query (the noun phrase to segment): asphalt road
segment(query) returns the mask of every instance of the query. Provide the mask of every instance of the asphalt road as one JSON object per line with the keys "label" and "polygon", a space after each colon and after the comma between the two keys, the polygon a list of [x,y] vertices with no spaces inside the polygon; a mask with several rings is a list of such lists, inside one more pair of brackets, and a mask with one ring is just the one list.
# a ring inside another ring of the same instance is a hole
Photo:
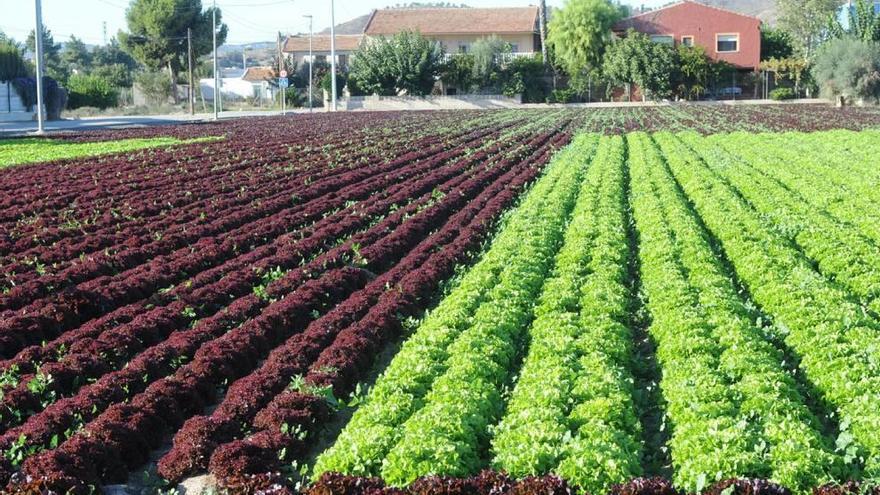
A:
{"label": "asphalt road", "polygon": [[[207,121],[213,119],[213,114],[197,114],[193,116],[183,114],[181,115],[142,116],[92,117],[73,120],[66,120],[46,122],[45,127],[47,134],[60,131],[82,131],[87,130],[135,128]],[[0,136],[9,136],[28,135],[34,133],[37,128],[36,122],[0,122]],[[232,111],[220,113],[220,119],[227,119],[256,116],[275,116],[281,113],[277,111],[243,112]],[[288,112],[288,114],[302,113],[302,110]]]}

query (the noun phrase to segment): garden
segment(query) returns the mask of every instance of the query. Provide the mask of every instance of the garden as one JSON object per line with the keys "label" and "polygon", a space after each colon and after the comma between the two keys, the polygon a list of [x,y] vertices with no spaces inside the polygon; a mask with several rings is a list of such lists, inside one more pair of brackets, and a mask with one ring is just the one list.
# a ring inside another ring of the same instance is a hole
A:
{"label": "garden", "polygon": [[880,178],[874,158],[880,150],[880,112],[871,108],[837,108],[821,105],[743,106],[686,104],[652,107],[310,115],[62,134],[52,138],[0,141],[0,481],[6,493],[94,493],[111,487],[134,493],[172,493],[195,482],[215,493],[413,494],[532,493],[771,495],[876,493],[880,467]]}

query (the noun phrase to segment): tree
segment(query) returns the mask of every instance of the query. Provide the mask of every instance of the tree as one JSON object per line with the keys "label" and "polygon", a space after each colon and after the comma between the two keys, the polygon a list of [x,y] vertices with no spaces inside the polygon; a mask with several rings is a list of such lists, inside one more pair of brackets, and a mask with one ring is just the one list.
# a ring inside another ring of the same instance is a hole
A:
{"label": "tree", "polygon": [[874,11],[874,2],[866,0],[856,0],[855,6],[847,9],[848,22],[845,27],[837,16],[832,16],[829,28],[830,35],[834,38],[841,38],[845,36],[849,36],[866,41],[880,41],[880,16]]}
{"label": "tree", "polygon": [[581,79],[600,68],[606,48],[613,38],[612,26],[622,18],[625,12],[622,7],[614,5],[607,0],[566,0],[564,7],[555,11],[548,27],[549,31],[547,41],[552,48],[558,65],[574,79]]}
{"label": "tree", "polygon": [[762,25],[761,30],[761,60],[767,60],[771,58],[784,58],[791,57],[794,52],[792,37],[787,31]]}
{"label": "tree", "polygon": [[404,31],[390,38],[380,37],[361,44],[352,58],[350,77],[357,87],[369,94],[376,94],[389,96],[403,94],[422,96],[430,93],[439,75],[443,59],[443,51],[440,44],[426,38],[415,32]]}
{"label": "tree", "polygon": [[65,45],[61,52],[61,61],[66,66],[68,71],[74,71],[80,73],[84,73],[90,70],[92,61],[91,60],[92,56],[85,43],[71,34],[70,40]]}
{"label": "tree", "polygon": [[27,64],[23,58],[21,53],[17,46],[5,40],[0,40],[0,82],[5,83],[17,78],[30,76]]}
{"label": "tree", "polygon": [[473,57],[473,79],[476,84],[483,88],[492,87],[495,82],[494,80],[500,71],[503,55],[511,52],[511,46],[502,40],[496,35],[482,38],[475,41],[471,48],[471,53]]}
{"label": "tree", "polygon": [[440,79],[447,85],[455,88],[461,93],[466,93],[470,91],[475,84],[473,75],[474,69],[474,56],[471,54],[455,54],[448,59],[443,65],[440,72]]}
{"label": "tree", "polygon": [[[193,39],[193,57],[197,58],[212,52],[212,21],[213,7],[203,11],[201,0],[133,0],[126,13],[127,24],[130,32],[119,32],[119,39],[122,47],[138,61],[151,70],[167,69],[170,75],[172,87],[177,83],[177,76],[182,69],[187,66],[187,28],[192,29]],[[221,23],[221,12],[217,8],[217,19],[218,25],[217,38],[218,46],[225,42],[229,27]],[[177,103],[177,90],[172,93]]]}
{"label": "tree", "polygon": [[109,81],[97,75],[73,74],[69,79],[68,84],[69,94],[68,107],[72,109],[83,107],[94,107],[102,109],[117,105],[118,99],[118,92]]}
{"label": "tree", "polygon": [[842,38],[828,41],[821,47],[816,56],[813,67],[813,75],[820,87],[820,91],[825,97],[834,98],[842,96],[848,100],[857,102],[868,101],[876,102],[880,94],[880,43],[853,38]]}
{"label": "tree", "polygon": [[714,69],[712,60],[707,56],[703,47],[697,46],[693,46],[679,45],[677,49],[677,56],[679,63],[679,73],[680,77],[678,93],[688,99],[699,98],[706,90],[709,84],[709,81],[713,74]]}
{"label": "tree", "polygon": [[109,43],[105,45],[96,47],[92,53],[92,61],[95,66],[104,66],[121,65],[131,71],[133,71],[139,68],[139,63],[127,52],[123,50],[118,40],[115,37],[110,39]]}
{"label": "tree", "polygon": [[650,98],[665,97],[671,94],[672,84],[678,68],[675,49],[668,44],[652,42],[647,35],[629,29],[624,38],[613,43],[608,47],[602,68],[605,75],[614,83],[627,85],[636,84],[642,91],[644,96]]}
{"label": "tree", "polygon": [[[61,48],[59,44],[56,44],[50,30],[43,26],[42,43],[44,66],[46,70],[45,75],[62,82],[66,82],[69,72],[62,62],[60,54]],[[35,30],[31,30],[28,36],[26,43],[28,50],[35,53]]]}
{"label": "tree", "polygon": [[840,4],[839,0],[777,0],[778,20],[778,27],[790,33],[792,37],[793,45],[799,56],[810,59],[826,34],[829,17],[836,12]]}

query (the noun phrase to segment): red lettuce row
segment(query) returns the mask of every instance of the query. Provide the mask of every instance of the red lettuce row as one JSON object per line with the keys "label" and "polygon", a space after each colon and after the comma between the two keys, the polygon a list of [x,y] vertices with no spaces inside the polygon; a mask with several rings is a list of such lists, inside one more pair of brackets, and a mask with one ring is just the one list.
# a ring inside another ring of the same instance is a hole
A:
{"label": "red lettuce row", "polygon": [[[75,288],[64,290],[47,300],[41,300],[29,306],[29,310],[36,313],[10,318],[0,326],[0,349],[7,355],[19,350],[24,346],[58,334],[87,318],[107,310],[147,296],[159,289],[179,280],[182,274],[197,272],[205,268],[205,258],[212,256],[220,260],[233,254],[239,245],[261,236],[262,232],[257,225],[248,222],[250,216],[244,216],[223,222],[227,227],[232,222],[245,239],[227,238],[222,245],[227,251],[220,250],[215,239],[203,238],[192,245],[182,248],[184,259],[172,255],[156,258],[134,270],[115,277],[115,284],[102,277]],[[329,180],[320,184],[313,184],[303,192],[304,200],[315,199],[315,204],[307,203],[301,208],[289,208],[286,217],[267,217],[261,221],[277,235],[283,233],[291,222],[314,221],[327,211],[352,199],[367,199],[373,190],[355,180],[376,172],[372,170],[363,170],[346,174],[350,179]],[[397,163],[378,168],[387,174],[372,179],[382,187],[411,178],[416,174],[458,156],[459,152],[442,152],[431,160],[422,162],[415,166],[401,169]],[[398,168],[395,176],[386,173]],[[136,249],[140,255],[144,257],[144,250]],[[79,266],[91,266],[91,262]],[[195,232],[187,237],[196,237]],[[289,203],[289,197],[283,201]]]}
{"label": "red lettuce row", "polygon": [[[474,201],[435,236],[456,236],[451,246],[440,251],[431,249],[432,239],[427,240],[406,258],[415,264],[399,274],[401,280],[382,293],[378,303],[364,318],[342,331],[327,348],[323,349],[313,362],[304,362],[301,371],[306,374],[306,382],[316,387],[331,386],[336,396],[345,396],[368,367],[373,355],[402,331],[399,317],[419,313],[429,302],[439,283],[450,275],[456,265],[466,260],[467,256],[487,234],[493,219],[511,203],[524,185],[535,178],[540,169],[527,167],[510,172],[488,187],[483,201]],[[241,479],[262,478],[270,485],[280,482],[269,474],[279,466],[279,452],[283,449],[295,457],[304,445],[296,430],[312,432],[323,424],[320,408],[316,410],[306,396],[296,391],[287,391],[278,396],[256,417],[252,425],[258,432],[243,440],[235,441],[218,448],[210,463],[211,471],[222,485],[237,489]],[[524,163],[543,164],[549,159],[551,149],[568,141],[567,134],[559,134],[551,145],[526,159]],[[288,424],[287,433],[282,432],[282,424]],[[301,352],[302,348],[290,348],[290,352]],[[242,470],[241,465],[256,471]]]}
{"label": "red lettuce row", "polygon": [[[297,335],[273,353],[261,369],[231,387],[225,399],[210,417],[196,417],[187,422],[175,438],[175,447],[160,461],[160,471],[166,478],[179,479],[186,474],[207,467],[208,457],[215,444],[233,439],[240,424],[251,420],[254,414],[286,386],[295,373],[302,373],[308,356],[317,357],[315,353],[330,343],[339,330],[364,314],[377,300],[380,294],[396,282],[403,272],[406,261],[414,258],[408,257],[388,274],[381,276],[366,289],[354,297],[354,303],[347,302],[313,324],[318,330],[315,338],[309,338],[312,326],[302,335]],[[479,194],[485,184],[495,180],[513,165],[510,158],[486,168],[473,178],[462,176],[462,181],[441,189],[446,195],[442,201],[445,207],[427,210],[391,234],[384,244],[377,244],[361,249],[361,255],[367,260],[366,268],[379,274],[403,252],[400,247],[407,248],[431,229],[441,226],[449,214]],[[529,142],[526,148],[539,146],[548,136],[540,136]],[[444,241],[434,240],[434,247],[442,246]],[[385,244],[399,248],[392,250],[385,248]],[[307,341],[309,345],[303,349],[301,341]],[[291,363],[290,354],[299,358]]]}
{"label": "red lettuce row", "polygon": [[[71,346],[62,360],[47,365],[40,358],[50,357],[57,346],[33,347],[34,351],[5,364],[18,366],[20,370],[34,371],[32,363],[43,363],[40,373],[51,374],[54,380],[47,389],[64,395],[88,378],[97,377],[119,365],[134,352],[162,341],[173,331],[184,327],[191,320],[183,315],[183,310],[188,307],[210,308],[214,311],[218,310],[233,297],[240,297],[250,292],[260,281],[260,273],[275,267],[287,270],[297,266],[331,245],[334,240],[347,236],[368,224],[372,217],[385,214],[392,206],[429,193],[445,181],[449,181],[445,187],[450,188],[465,180],[466,176],[461,174],[501,148],[499,143],[464,160],[436,170],[383,199],[364,206],[361,210],[347,209],[323,219],[309,229],[313,235],[297,242],[287,235],[283,243],[294,242],[297,250],[283,249],[274,255],[258,261],[246,259],[240,270],[205,288],[166,306],[156,308],[126,323],[92,338],[80,333],[65,340]],[[11,410],[39,410],[41,397],[28,388],[29,375],[21,378],[18,388],[5,394],[2,404]],[[391,229],[407,215],[420,209],[432,196],[426,195],[373,229],[377,234]],[[316,267],[336,266],[351,251],[349,242],[310,264]],[[355,239],[360,245],[371,240],[362,235]],[[269,291],[273,296],[284,295],[270,286]],[[0,425],[8,425],[12,417],[4,417]],[[259,271],[252,270],[253,266],[261,267]]]}
{"label": "red lettuce row", "polygon": [[[41,453],[26,460],[22,468],[22,474],[49,481],[55,486],[70,488],[82,487],[89,482],[118,480],[124,470],[135,466],[147,456],[151,445],[143,440],[157,440],[156,432],[176,429],[182,419],[198,411],[213,395],[216,386],[224,380],[241,376],[254,367],[257,359],[280,341],[281,336],[295,331],[289,327],[279,333],[266,328],[268,319],[278,321],[276,312],[266,310],[257,318],[200,348],[192,362],[177,370],[174,376],[155,382],[129,403],[114,405],[86,427],[87,434],[76,435],[54,450]],[[284,322],[295,316],[283,312]],[[295,321],[304,322],[309,319],[301,316]],[[286,303],[290,297],[280,301]],[[125,455],[115,449],[122,449]],[[20,485],[13,483],[12,488]]]}

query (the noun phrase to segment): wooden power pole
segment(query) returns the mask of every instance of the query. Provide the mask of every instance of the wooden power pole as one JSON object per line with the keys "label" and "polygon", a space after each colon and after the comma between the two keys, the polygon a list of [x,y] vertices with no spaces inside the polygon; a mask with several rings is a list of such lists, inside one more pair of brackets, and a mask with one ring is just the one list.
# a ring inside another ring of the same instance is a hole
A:
{"label": "wooden power pole", "polygon": [[540,38],[542,54],[542,60],[545,66],[549,64],[549,59],[547,43],[547,25],[546,4],[546,0],[541,0],[539,8],[539,22]]}
{"label": "wooden power pole", "polygon": [[188,101],[190,114],[194,116],[194,99],[195,93],[193,65],[192,29],[188,27],[187,32],[188,54],[188,67],[189,89]]}

